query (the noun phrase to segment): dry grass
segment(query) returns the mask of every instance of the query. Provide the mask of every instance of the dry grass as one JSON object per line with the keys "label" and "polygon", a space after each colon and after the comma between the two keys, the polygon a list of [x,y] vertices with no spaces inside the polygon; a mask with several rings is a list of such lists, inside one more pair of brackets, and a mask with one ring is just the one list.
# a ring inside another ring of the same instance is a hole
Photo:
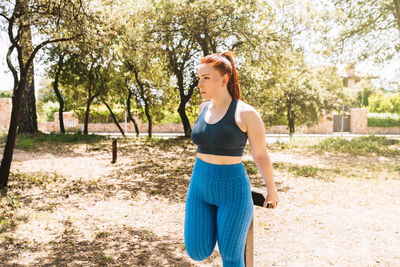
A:
{"label": "dry grass", "polygon": [[[203,262],[196,262],[186,254],[183,238],[183,225],[186,194],[195,157],[196,146],[189,139],[181,138],[162,140],[136,139],[118,140],[118,159],[116,164],[111,164],[111,140],[100,140],[96,142],[58,143],[39,142],[41,147],[15,151],[8,188],[0,191],[0,266],[222,266],[217,245],[212,255]],[[316,153],[300,147],[290,148],[274,147],[269,152],[274,165],[274,173],[280,199],[279,208],[272,210],[255,207],[255,266],[398,266],[400,259],[398,252],[400,245],[400,190],[400,161],[398,155],[357,155],[330,152]],[[263,187],[264,183],[246,147],[244,162],[253,186]]]}

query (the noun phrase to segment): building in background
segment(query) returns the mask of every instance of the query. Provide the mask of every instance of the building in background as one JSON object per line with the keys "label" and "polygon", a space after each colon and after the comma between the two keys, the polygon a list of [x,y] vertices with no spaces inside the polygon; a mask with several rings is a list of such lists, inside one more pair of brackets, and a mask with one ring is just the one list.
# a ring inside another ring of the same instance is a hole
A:
{"label": "building in background", "polygon": [[337,68],[337,72],[343,82],[343,87],[349,88],[353,88],[358,83],[363,80],[369,80],[379,78],[379,76],[374,75],[356,70],[356,64],[353,62],[347,62],[344,66],[340,66]]}

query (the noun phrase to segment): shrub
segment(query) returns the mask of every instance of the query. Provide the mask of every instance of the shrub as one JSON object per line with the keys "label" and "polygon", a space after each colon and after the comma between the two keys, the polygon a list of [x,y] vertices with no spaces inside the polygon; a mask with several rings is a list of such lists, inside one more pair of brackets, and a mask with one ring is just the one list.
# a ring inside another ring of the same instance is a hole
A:
{"label": "shrub", "polygon": [[368,119],[367,126],[372,127],[400,127],[400,116],[396,114],[386,113],[369,113],[368,115]]}
{"label": "shrub", "polygon": [[383,136],[368,135],[370,136],[363,136],[354,138],[350,140],[340,137],[330,137],[325,139],[318,143],[311,146],[310,147],[320,152],[337,152],[353,154],[366,154],[375,153],[379,155],[400,155],[400,150],[391,148],[391,146],[399,143],[399,140],[389,139]]}
{"label": "shrub", "polygon": [[11,98],[12,96],[12,92],[10,91],[0,91],[0,98]]}
{"label": "shrub", "polygon": [[[89,123],[112,123],[114,122],[106,106],[102,105],[91,105],[90,110],[89,119]],[[125,110],[123,106],[113,106],[115,107],[111,107],[114,114],[119,122],[124,122],[125,120]],[[84,123],[85,111],[86,110],[83,106],[82,108],[77,108],[72,111],[78,116],[78,118],[80,123]]]}

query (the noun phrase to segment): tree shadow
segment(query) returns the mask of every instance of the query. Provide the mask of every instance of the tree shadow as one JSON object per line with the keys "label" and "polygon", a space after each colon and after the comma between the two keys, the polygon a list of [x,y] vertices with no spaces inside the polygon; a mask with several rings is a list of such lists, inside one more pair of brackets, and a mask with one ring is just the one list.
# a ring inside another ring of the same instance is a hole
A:
{"label": "tree shadow", "polygon": [[[2,266],[24,266],[11,262],[16,260],[20,254],[22,250],[28,251],[35,256],[37,252],[39,256],[33,259],[35,266],[144,266],[198,266],[181,256],[185,253],[184,248],[184,243],[167,237],[161,237],[156,235],[150,231],[145,229],[135,229],[130,227],[126,227],[115,229],[108,229],[107,232],[98,232],[94,240],[82,239],[83,234],[76,230],[69,221],[64,221],[66,228],[56,241],[52,241],[46,244],[41,244],[34,247],[28,247],[25,240],[15,240],[12,245],[14,249],[8,250],[0,255],[0,262],[2,262]],[[10,247],[10,242],[0,242],[1,248]],[[46,255],[42,256],[43,249]]]}

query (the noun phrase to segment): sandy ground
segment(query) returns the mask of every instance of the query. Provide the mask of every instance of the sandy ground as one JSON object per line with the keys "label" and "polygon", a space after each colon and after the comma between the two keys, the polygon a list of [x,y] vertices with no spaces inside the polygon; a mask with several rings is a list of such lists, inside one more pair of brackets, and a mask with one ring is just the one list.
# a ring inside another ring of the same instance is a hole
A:
{"label": "sandy ground", "polygon": [[[15,150],[11,171],[9,188],[0,191],[3,212],[0,218],[0,261],[0,266],[223,266],[217,245],[211,256],[202,262],[193,261],[185,251],[183,233],[186,194],[195,157],[195,147],[189,140],[162,141],[161,145],[148,145],[137,141],[119,141],[117,163],[111,165],[111,140],[95,145],[82,144],[49,146],[37,151]],[[295,164],[299,166],[315,166],[325,170],[323,175],[308,177],[297,175],[282,168],[273,169],[280,200],[279,206],[274,210],[255,207],[254,222],[255,267],[268,266],[400,266],[400,174],[389,170],[400,166],[399,157],[365,156],[353,156],[329,154],[320,155],[298,151],[269,151],[273,164]],[[260,174],[249,175],[253,186],[263,186]],[[252,161],[247,147],[244,160]]]}

